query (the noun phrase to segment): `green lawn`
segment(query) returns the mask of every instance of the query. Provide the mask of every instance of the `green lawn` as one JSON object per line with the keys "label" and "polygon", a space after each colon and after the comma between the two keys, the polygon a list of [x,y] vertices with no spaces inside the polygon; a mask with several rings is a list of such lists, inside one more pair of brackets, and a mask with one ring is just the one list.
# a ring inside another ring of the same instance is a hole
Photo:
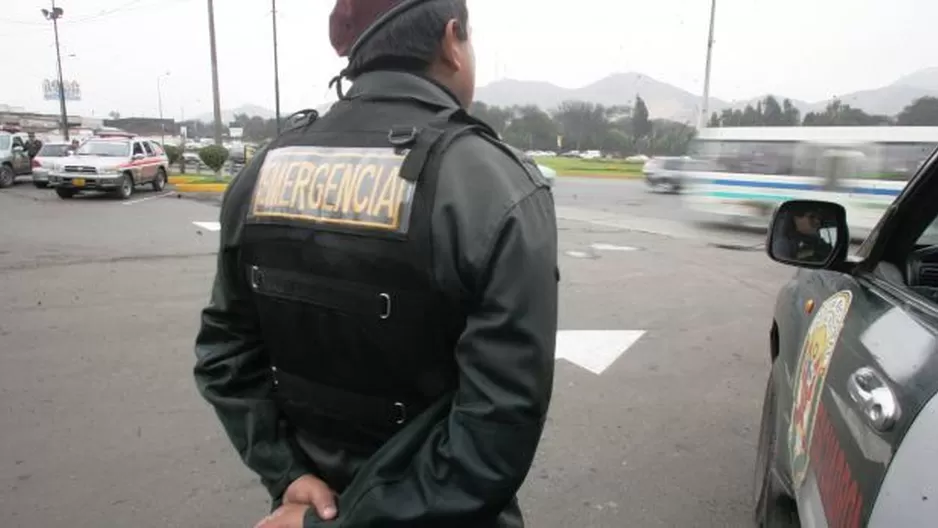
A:
{"label": "green lawn", "polygon": [[641,177],[643,164],[627,162],[623,160],[587,160],[575,158],[553,157],[540,157],[535,160],[540,164],[556,170],[559,176],[586,176],[632,178]]}

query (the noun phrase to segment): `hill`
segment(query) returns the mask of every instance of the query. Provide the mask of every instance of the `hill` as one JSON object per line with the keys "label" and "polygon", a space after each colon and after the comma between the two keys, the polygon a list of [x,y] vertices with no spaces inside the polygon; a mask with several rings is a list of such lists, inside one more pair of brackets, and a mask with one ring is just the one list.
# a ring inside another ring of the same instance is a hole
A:
{"label": "hill", "polygon": [[[611,75],[589,85],[574,89],[568,89],[545,82],[533,81],[501,80],[476,89],[476,100],[499,106],[534,104],[546,109],[552,109],[565,100],[581,100],[606,105],[631,105],[638,93],[645,100],[652,117],[694,124],[703,98],[698,95],[640,73],[631,72]],[[895,115],[916,98],[928,95],[938,97],[938,68],[930,68],[911,73],[884,87],[857,91],[838,96],[843,102],[872,114]],[[709,107],[711,111],[719,111],[726,108],[743,108],[748,104],[754,104],[766,95],[739,101],[726,101],[711,96]],[[803,113],[824,109],[830,99],[813,102],[792,99],[792,103]],[[787,97],[782,94],[772,94],[781,101]]]}

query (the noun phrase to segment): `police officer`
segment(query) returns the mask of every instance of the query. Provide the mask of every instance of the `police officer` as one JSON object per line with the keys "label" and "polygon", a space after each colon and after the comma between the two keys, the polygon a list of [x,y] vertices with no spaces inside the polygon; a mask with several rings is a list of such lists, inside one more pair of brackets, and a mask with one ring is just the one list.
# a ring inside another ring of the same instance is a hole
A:
{"label": "police officer", "polygon": [[200,393],[210,402],[246,465],[258,474],[272,497],[273,511],[257,527],[364,526],[523,527],[516,495],[533,461],[551,398],[557,317],[557,228],[552,196],[547,183],[532,162],[498,140],[496,132],[466,112],[473,98],[475,65],[465,0],[339,0],[330,18],[331,42],[340,56],[347,57],[348,92],[336,78],[340,98],[326,115],[301,114],[280,136],[259,152],[229,186],[221,211],[221,244],[210,304],[204,309],[197,339],[195,376]]}

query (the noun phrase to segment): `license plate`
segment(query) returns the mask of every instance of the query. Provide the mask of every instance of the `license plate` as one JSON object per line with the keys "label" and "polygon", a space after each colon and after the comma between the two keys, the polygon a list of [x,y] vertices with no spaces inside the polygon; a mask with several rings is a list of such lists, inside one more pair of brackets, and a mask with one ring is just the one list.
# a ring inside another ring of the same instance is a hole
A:
{"label": "license plate", "polygon": [[80,187],[85,185],[85,179],[81,178],[76,178],[72,180],[73,185],[77,187]]}

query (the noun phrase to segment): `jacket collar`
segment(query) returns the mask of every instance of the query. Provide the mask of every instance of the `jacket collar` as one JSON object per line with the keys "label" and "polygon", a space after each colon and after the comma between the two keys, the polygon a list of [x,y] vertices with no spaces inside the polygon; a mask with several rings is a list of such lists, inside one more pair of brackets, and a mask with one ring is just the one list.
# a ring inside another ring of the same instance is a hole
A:
{"label": "jacket collar", "polygon": [[423,75],[403,71],[387,70],[381,70],[364,73],[357,78],[345,96],[350,99],[374,97],[387,98],[401,98],[415,100],[443,109],[456,108],[461,106],[455,95],[448,89],[441,84]]}

